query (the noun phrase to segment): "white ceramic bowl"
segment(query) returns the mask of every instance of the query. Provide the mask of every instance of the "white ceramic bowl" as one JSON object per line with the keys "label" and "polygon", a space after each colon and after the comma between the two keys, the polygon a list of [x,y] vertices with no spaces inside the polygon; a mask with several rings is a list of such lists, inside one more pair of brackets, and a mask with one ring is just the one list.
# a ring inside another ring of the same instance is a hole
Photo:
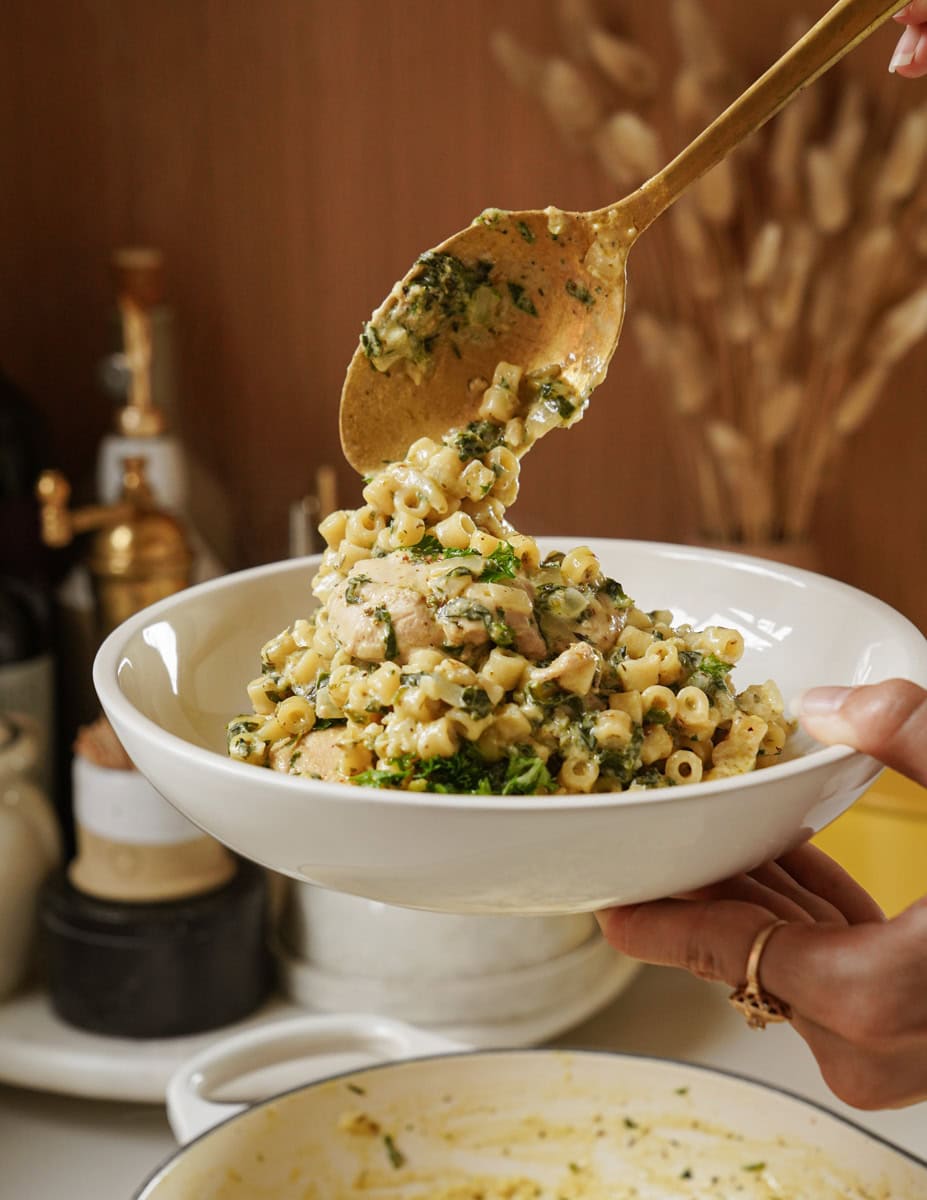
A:
{"label": "white ceramic bowl", "polygon": [[[260,646],[314,606],[308,585],[319,560],[310,558],[262,566],[189,589],[140,612],[112,633],[98,652],[93,679],[104,709],[132,759],[159,791],[195,823],[243,855],[293,877],[392,904],[457,913],[580,912],[615,903],[637,902],[697,887],[754,867],[809,837],[844,811],[875,777],[879,765],[845,747],[823,748],[799,733],[782,762],[746,776],[667,789],[587,796],[495,797],[406,793],[303,780],[232,761],[225,756],[225,721],[248,706],[244,685],[259,671]],[[927,642],[911,623],[877,599],[828,578],[740,555],[659,543],[591,540],[606,572],[619,580],[644,609],[672,608],[675,622],[728,625],[743,631],[747,650],[734,678],[742,685],[774,678],[788,700],[810,685],[865,683],[901,675],[927,686]],[[576,538],[544,539],[543,549],[571,546]]]}

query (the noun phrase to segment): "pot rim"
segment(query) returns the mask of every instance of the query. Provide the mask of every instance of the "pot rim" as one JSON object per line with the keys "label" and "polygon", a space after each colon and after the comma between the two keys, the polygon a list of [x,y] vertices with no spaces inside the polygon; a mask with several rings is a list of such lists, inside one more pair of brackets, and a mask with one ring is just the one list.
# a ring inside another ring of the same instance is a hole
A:
{"label": "pot rim", "polygon": [[362,1067],[341,1071],[284,1090],[232,1113],[178,1148],[158,1165],[133,1194],[132,1200],[143,1200],[145,1193],[167,1175],[175,1161],[197,1144],[232,1122],[245,1117],[255,1110],[302,1092],[343,1079],[398,1066],[444,1059],[485,1058],[503,1055],[579,1055],[659,1063],[694,1070],[707,1075],[722,1076],[777,1093],[836,1120],[845,1126],[927,1171],[927,1160],[824,1104],[778,1084],[767,1082],[743,1072],[675,1058],[642,1053],[584,1047],[539,1047],[496,1047],[466,1051],[434,1053],[403,1059],[389,1059]]}

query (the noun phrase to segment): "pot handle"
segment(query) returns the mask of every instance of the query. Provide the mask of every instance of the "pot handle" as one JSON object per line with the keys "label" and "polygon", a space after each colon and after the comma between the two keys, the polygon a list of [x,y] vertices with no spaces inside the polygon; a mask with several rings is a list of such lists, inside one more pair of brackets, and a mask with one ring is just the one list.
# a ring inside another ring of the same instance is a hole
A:
{"label": "pot handle", "polygon": [[213,1101],[208,1096],[218,1088],[246,1074],[292,1059],[322,1053],[368,1051],[373,1059],[387,1061],[445,1053],[459,1053],[473,1048],[389,1018],[365,1014],[305,1015],[245,1030],[216,1042],[183,1064],[171,1077],[166,1090],[167,1114],[172,1130],[180,1145],[185,1145],[209,1129],[249,1107],[243,1103]]}

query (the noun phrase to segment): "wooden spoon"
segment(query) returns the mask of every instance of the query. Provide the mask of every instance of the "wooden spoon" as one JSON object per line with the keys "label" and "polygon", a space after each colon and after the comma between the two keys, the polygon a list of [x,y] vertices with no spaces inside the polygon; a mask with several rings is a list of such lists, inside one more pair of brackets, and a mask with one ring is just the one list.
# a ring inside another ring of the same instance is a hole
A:
{"label": "wooden spoon", "polygon": [[554,370],[583,401],[604,378],[620,334],[625,306],[626,259],[637,237],[695,181],[785,105],[803,87],[814,80],[905,5],[905,0],[838,0],[822,19],[660,172],[620,202],[592,212],[568,213],[553,209],[518,212],[487,211],[470,226],[421,257],[371,317],[348,369],[341,400],[340,429],[345,456],[363,474],[403,457],[414,439],[428,435],[436,440],[476,418],[482,391],[500,360],[516,364],[526,372]]}

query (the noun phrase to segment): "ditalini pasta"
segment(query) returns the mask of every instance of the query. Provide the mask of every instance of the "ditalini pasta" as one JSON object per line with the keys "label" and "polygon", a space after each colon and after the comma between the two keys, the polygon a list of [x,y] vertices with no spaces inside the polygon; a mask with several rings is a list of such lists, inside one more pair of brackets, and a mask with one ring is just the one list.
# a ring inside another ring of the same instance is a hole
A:
{"label": "ditalini pasta", "polygon": [[332,514],[320,528],[328,546],[312,586],[320,606],[262,647],[261,673],[247,688],[253,712],[235,717],[228,725],[228,753],[237,760],[302,776],[408,790],[501,794],[582,793],[673,786],[741,774],[781,754],[789,731],[779,690],[771,681],[735,692],[730,673],[743,652],[743,638],[734,629],[673,627],[671,611],[641,611],[585,545],[542,558],[535,540],[512,530],[504,515],[518,493],[520,455],[549,428],[577,421],[585,404],[553,374],[525,378],[516,365],[500,362],[491,381],[483,381],[479,420],[436,441],[422,437],[405,456],[365,480],[362,508]]}

